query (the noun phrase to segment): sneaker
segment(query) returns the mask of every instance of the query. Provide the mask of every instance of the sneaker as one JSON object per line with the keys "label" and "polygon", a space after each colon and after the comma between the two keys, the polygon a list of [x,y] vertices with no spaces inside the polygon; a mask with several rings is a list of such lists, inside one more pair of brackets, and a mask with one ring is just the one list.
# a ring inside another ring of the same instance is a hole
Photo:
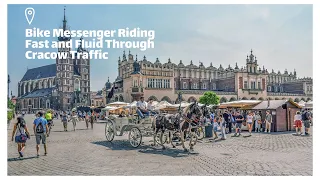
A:
{"label": "sneaker", "polygon": [[47,153],[44,153],[44,156],[47,156]]}
{"label": "sneaker", "polygon": [[20,157],[23,157],[23,153],[20,151],[19,153]]}
{"label": "sneaker", "polygon": [[37,158],[41,155],[37,154]]}
{"label": "sneaker", "polygon": [[256,129],[255,132],[257,132]]}
{"label": "sneaker", "polygon": [[269,130],[268,133],[271,133]]}

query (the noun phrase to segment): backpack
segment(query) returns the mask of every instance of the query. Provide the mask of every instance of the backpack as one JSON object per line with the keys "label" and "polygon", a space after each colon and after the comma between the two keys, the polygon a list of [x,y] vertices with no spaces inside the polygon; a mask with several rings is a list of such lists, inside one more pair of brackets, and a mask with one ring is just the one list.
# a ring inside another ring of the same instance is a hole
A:
{"label": "backpack", "polygon": [[38,125],[36,127],[36,133],[40,133],[38,134],[44,133],[44,130],[41,118],[40,121]]}
{"label": "backpack", "polygon": [[308,114],[307,113],[309,112],[306,112],[302,114],[302,120],[308,120]]}

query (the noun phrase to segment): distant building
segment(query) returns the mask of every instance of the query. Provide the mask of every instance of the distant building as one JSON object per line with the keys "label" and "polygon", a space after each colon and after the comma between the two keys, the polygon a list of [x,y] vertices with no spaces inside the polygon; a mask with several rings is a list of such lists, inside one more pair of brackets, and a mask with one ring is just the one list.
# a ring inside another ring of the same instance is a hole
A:
{"label": "distant building", "polygon": [[[69,110],[77,106],[90,106],[90,59],[84,59],[81,55],[79,59],[72,59],[70,54],[67,59],[56,59],[56,63],[31,69],[28,69],[18,84],[18,98],[17,109],[23,111],[33,111],[50,108],[58,110]],[[71,37],[59,37],[57,41],[66,42],[70,41]],[[65,52],[70,53],[71,48],[59,48],[57,52]],[[64,13],[63,30],[67,30],[67,21]],[[83,49],[81,43],[76,51],[79,53],[88,51]]]}
{"label": "distant building", "polygon": [[307,100],[312,99],[312,78],[307,78],[299,79],[295,70],[294,73],[288,73],[286,69],[282,75],[280,72],[276,73],[272,70],[270,74],[267,69],[259,67],[257,59],[251,50],[250,54],[246,59],[246,66],[243,68],[239,68],[237,62],[234,68],[229,65],[227,68],[223,68],[221,64],[218,68],[214,67],[212,63],[206,68],[200,61],[199,66],[194,65],[192,59],[188,65],[184,65],[181,59],[179,64],[172,63],[170,57],[166,63],[161,63],[158,57],[153,64],[144,56],[142,60],[138,60],[137,54],[135,58],[129,51],[128,57],[124,52],[122,59],[119,56],[118,65],[118,76],[115,81],[116,90],[112,100],[130,102],[138,99],[143,96],[147,99],[151,99],[159,101],[165,100],[172,103],[177,102],[178,93],[182,93],[182,100],[187,101],[193,101],[198,100],[201,95],[206,91],[213,91],[220,96],[220,101],[224,102],[249,99],[254,100],[277,99],[291,99],[297,102],[302,99]]}

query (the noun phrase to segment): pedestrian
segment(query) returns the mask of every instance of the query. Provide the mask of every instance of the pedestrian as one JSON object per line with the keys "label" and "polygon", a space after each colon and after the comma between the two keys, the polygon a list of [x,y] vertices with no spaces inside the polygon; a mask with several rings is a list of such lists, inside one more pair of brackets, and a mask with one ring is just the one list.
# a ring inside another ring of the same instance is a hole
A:
{"label": "pedestrian", "polygon": [[255,116],[255,132],[261,132],[261,117],[259,113],[256,113]]}
{"label": "pedestrian", "polygon": [[16,142],[18,146],[18,151],[20,159],[21,158],[23,157],[23,152],[25,148],[25,144],[28,138],[29,140],[30,138],[30,132],[29,134],[28,129],[25,121],[23,117],[21,116],[19,116],[14,123],[14,125],[12,135],[12,142],[15,138],[15,142]]}
{"label": "pedestrian", "polygon": [[249,134],[251,136],[253,121],[253,117],[254,119],[253,113],[249,111],[247,117],[246,116],[247,119],[246,120],[248,128]]}
{"label": "pedestrian", "polygon": [[36,143],[37,157],[39,157],[40,140],[44,146],[44,150],[45,152],[44,154],[46,157],[47,153],[47,147],[46,140],[48,129],[48,125],[47,120],[43,118],[43,114],[42,112],[38,112],[38,115],[39,117],[35,119],[33,123],[33,127],[34,133],[36,137]]}
{"label": "pedestrian", "polygon": [[61,119],[62,119],[61,122],[63,123],[64,131],[67,132],[68,119],[67,116],[66,112],[64,112]]}
{"label": "pedestrian", "polygon": [[213,132],[215,136],[214,139],[217,139],[218,137],[217,133],[219,124],[218,123],[217,121],[219,120],[219,117],[215,117],[217,118],[214,118],[213,123]]}
{"label": "pedestrian", "polygon": [[75,132],[76,131],[76,127],[78,119],[77,115],[74,110],[73,112],[72,110],[72,116],[71,114],[70,120],[71,120],[73,124],[73,128]]}
{"label": "pedestrian", "polygon": [[305,129],[305,135],[307,136],[309,135],[309,131],[311,123],[311,116],[309,112],[307,111],[309,110],[304,110],[303,114],[302,115],[302,119]]}
{"label": "pedestrian", "polygon": [[270,115],[270,110],[267,110],[266,112],[265,125],[266,123],[265,128],[265,133],[270,133],[271,131],[272,117],[271,113]]}
{"label": "pedestrian", "polygon": [[298,111],[297,111],[295,116],[294,117],[294,123],[296,130],[296,135],[301,135],[302,131],[301,133],[302,127],[302,120],[301,122],[302,118],[301,113]]}
{"label": "pedestrian", "polygon": [[224,115],[220,115],[219,120],[221,132],[221,137],[222,135],[221,140],[226,140],[226,122],[223,116]]}
{"label": "pedestrian", "polygon": [[[94,118],[95,118],[94,112],[93,111],[91,115],[90,113],[90,117],[89,115],[90,119],[91,129],[93,129]],[[124,112],[124,111],[123,110],[123,112]]]}
{"label": "pedestrian", "polygon": [[[231,119],[230,118],[229,114],[227,110],[225,110],[224,114],[223,112],[223,117],[225,121],[226,125],[227,128],[229,124]],[[225,133],[228,134],[228,132]]]}
{"label": "pedestrian", "polygon": [[237,133],[239,137],[241,134],[241,129],[244,118],[243,115],[242,116],[238,110],[236,118],[236,131],[234,135],[235,136],[237,136]]}

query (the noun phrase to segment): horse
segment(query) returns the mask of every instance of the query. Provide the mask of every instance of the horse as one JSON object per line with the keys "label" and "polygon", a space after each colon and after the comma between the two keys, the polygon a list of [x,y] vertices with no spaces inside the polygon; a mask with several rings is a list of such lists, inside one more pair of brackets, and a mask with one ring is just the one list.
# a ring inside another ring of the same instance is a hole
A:
{"label": "horse", "polygon": [[[156,143],[156,137],[158,132],[162,133],[161,134],[160,137],[160,141],[163,149],[165,149],[163,139],[164,132],[167,131],[169,132],[169,140],[171,141],[171,145],[175,148],[175,146],[173,143],[171,135],[177,135],[180,139],[183,147],[185,151],[189,151],[188,150],[185,146],[185,141],[187,133],[189,133],[190,142],[189,147],[190,145],[190,150],[193,150],[193,146],[196,144],[197,138],[197,137],[194,132],[195,132],[195,128],[194,127],[199,125],[200,121],[200,117],[203,115],[201,108],[196,101],[188,106],[183,110],[183,111],[173,115],[158,115],[155,121],[154,146]],[[195,142],[193,142],[194,137],[195,138]]]}

